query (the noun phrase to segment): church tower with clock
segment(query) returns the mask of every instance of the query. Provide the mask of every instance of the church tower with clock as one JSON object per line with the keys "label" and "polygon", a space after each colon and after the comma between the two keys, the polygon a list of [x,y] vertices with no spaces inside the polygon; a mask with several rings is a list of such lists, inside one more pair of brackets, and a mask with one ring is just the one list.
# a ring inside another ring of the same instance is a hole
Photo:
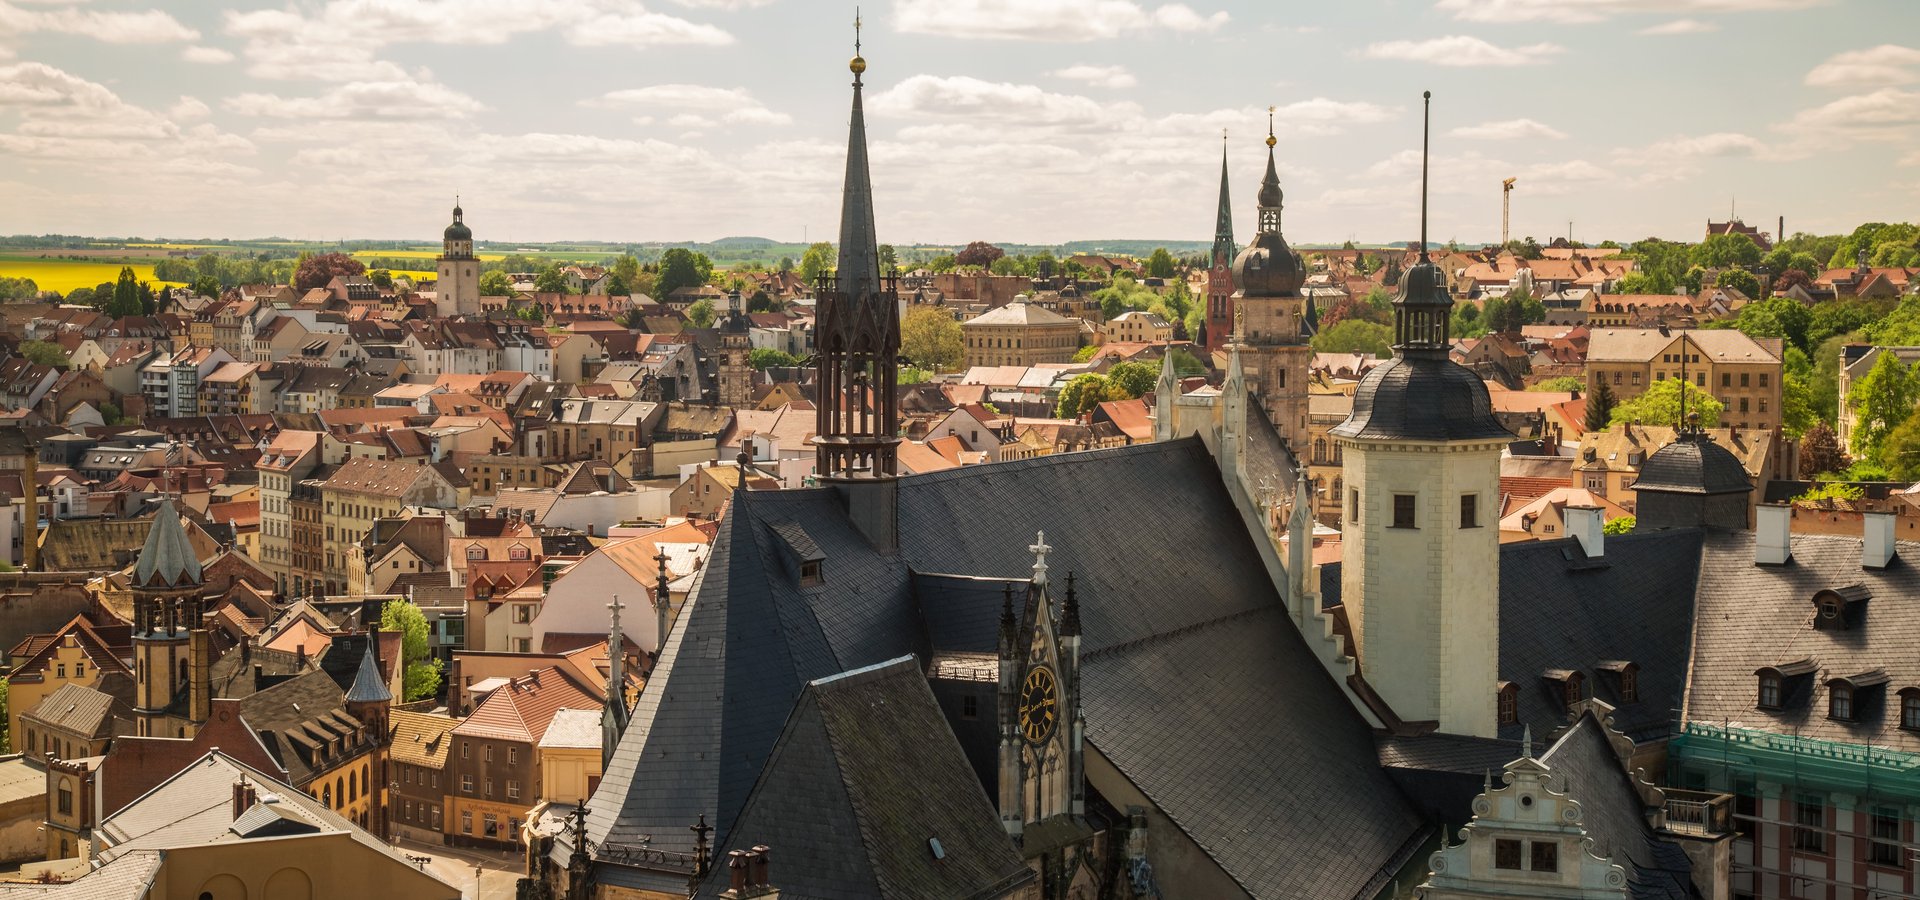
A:
{"label": "church tower with clock", "polygon": [[[1000,748],[998,805],[1003,826],[1038,867],[1044,883],[1062,887],[1073,880],[1080,859],[1072,837],[1089,833],[1085,824],[1086,794],[1083,760],[1085,722],[1080,709],[1080,615],[1073,575],[1068,575],[1064,597],[1057,609],[1051,595],[1046,556],[1051,550],[1042,531],[1030,549],[1036,557],[1022,610],[1015,612],[1013,585],[1008,584],[1003,602],[998,653]],[[1027,839],[1038,827],[1050,837],[1037,843]]]}

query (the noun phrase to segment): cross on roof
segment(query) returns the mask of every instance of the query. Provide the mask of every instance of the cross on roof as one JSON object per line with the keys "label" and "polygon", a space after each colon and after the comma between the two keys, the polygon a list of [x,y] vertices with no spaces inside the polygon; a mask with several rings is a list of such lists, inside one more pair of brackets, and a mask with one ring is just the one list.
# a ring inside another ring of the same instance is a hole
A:
{"label": "cross on roof", "polygon": [[1044,539],[1044,531],[1038,531],[1036,539],[1036,543],[1028,548],[1035,556],[1035,562],[1033,566],[1033,583],[1038,584],[1045,584],[1047,580],[1047,569],[1046,556],[1053,548],[1047,545]]}

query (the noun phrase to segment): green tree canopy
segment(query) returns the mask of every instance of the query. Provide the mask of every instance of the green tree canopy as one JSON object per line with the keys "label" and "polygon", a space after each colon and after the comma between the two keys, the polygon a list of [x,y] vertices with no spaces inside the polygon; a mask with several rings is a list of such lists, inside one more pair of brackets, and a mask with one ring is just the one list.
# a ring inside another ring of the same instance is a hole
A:
{"label": "green tree canopy", "polygon": [[1743,269],[1735,268],[1721,269],[1716,275],[1714,283],[1717,288],[1737,291],[1751,299],[1758,298],[1761,291],[1761,284],[1757,277]]}
{"label": "green tree canopy", "polygon": [[1732,326],[1753,338],[1782,338],[1789,345],[1805,350],[1813,317],[1812,311],[1789,297],[1768,297],[1749,302],[1732,322]]}
{"label": "green tree canopy", "polygon": [[763,370],[773,367],[791,367],[799,364],[799,358],[779,350],[769,348],[753,349],[749,355],[749,363],[755,370]]}
{"label": "green tree canopy", "polygon": [[[140,286],[131,267],[123,267],[115,282],[110,296],[105,299],[101,309],[104,314],[112,318],[142,315],[142,310]],[[96,301],[102,299],[96,296]]]}
{"label": "green tree canopy", "polygon": [[683,248],[668,248],[661,256],[656,286],[662,300],[679,288],[706,284],[711,271],[711,262],[702,254]]}
{"label": "green tree canopy", "polygon": [[558,263],[548,263],[536,276],[534,287],[536,292],[547,293],[569,293],[569,282]]}
{"label": "green tree canopy", "polygon": [[1129,399],[1139,397],[1154,390],[1158,377],[1158,370],[1149,364],[1141,362],[1124,362],[1113,365],[1106,373],[1110,395],[1116,395],[1113,399]]}
{"label": "green tree canopy", "polygon": [[1732,233],[1711,235],[1691,249],[1690,258],[1692,265],[1705,268],[1716,268],[1759,265],[1763,253],[1752,238],[1744,234]]}
{"label": "green tree canopy", "polygon": [[479,291],[482,296],[509,296],[513,293],[511,280],[503,270],[489,270],[481,274],[479,281]]}
{"label": "green tree canopy", "polygon": [[418,606],[408,600],[394,600],[388,602],[381,610],[381,629],[402,634],[403,684],[403,700],[407,702],[433,696],[438,691],[442,677],[440,661],[431,657],[428,642],[428,622]]}
{"label": "green tree canopy", "polygon": [[1531,391],[1548,392],[1584,392],[1587,384],[1582,376],[1568,375],[1544,380],[1527,388]]}
{"label": "green tree canopy", "polygon": [[1388,356],[1391,352],[1392,331],[1388,326],[1357,319],[1347,319],[1325,329],[1310,341],[1317,352],[1338,353],[1368,353],[1378,357]]}
{"label": "green tree canopy", "polygon": [[717,316],[716,306],[711,298],[702,298],[689,306],[686,313],[688,320],[694,327],[703,329],[711,327]]}
{"label": "green tree canopy", "polygon": [[1857,421],[1852,434],[1852,449],[1855,456],[1883,466],[1892,464],[1882,456],[1882,445],[1895,427],[1910,418],[1920,397],[1920,382],[1911,368],[1901,362],[1895,353],[1882,352],[1869,372],[1850,388],[1847,401]]}
{"label": "green tree canopy", "polygon": [[64,369],[71,365],[67,352],[57,344],[48,341],[28,340],[19,345],[19,354],[38,365]]}
{"label": "green tree canopy", "polygon": [[901,322],[900,353],[915,366],[939,373],[958,371],[964,362],[965,346],[961,325],[944,308],[922,305],[911,308]]}
{"label": "green tree canopy", "polygon": [[837,263],[833,245],[827,242],[815,242],[809,246],[803,254],[799,268],[801,279],[811,285],[822,275],[834,269]]}
{"label": "green tree canopy", "polygon": [[1636,516],[1626,515],[1605,522],[1603,526],[1603,534],[1608,535],[1624,535],[1633,533],[1637,523]]}
{"label": "green tree canopy", "polygon": [[1154,249],[1147,262],[1146,268],[1148,276],[1159,278],[1172,278],[1175,273],[1175,263],[1170,253],[1163,247]]}
{"label": "green tree canopy", "polygon": [[1610,424],[1634,424],[1676,427],[1682,423],[1681,402],[1684,393],[1686,415],[1690,417],[1697,412],[1701,428],[1718,427],[1724,405],[1701,388],[1676,378],[1657,381],[1640,395],[1617,404],[1611,412]]}
{"label": "green tree canopy", "polygon": [[1604,431],[1611,425],[1612,413],[1617,403],[1617,397],[1604,379],[1596,379],[1595,387],[1585,397],[1586,414],[1582,425],[1585,430],[1591,432]]}
{"label": "green tree canopy", "polygon": [[1055,417],[1065,419],[1076,419],[1083,414],[1091,412],[1102,402],[1112,399],[1126,399],[1114,395],[1113,387],[1105,376],[1097,374],[1083,374],[1072,379],[1061,391],[1056,407]]}

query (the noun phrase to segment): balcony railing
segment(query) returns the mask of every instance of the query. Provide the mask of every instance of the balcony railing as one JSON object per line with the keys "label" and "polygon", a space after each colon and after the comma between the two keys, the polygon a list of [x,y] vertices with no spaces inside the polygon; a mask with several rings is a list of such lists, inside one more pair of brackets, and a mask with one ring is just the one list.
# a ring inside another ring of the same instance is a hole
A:
{"label": "balcony railing", "polygon": [[1732,813],[1732,795],[1669,788],[1664,790],[1665,796],[1664,817],[1667,830],[1678,834],[1711,837],[1729,833],[1733,830]]}

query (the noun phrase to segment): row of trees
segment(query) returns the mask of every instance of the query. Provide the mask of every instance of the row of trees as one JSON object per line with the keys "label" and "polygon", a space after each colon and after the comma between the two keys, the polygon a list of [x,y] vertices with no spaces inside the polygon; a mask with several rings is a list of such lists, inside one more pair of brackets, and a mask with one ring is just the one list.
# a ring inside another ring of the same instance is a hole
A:
{"label": "row of trees", "polygon": [[1072,379],[1060,392],[1055,412],[1056,418],[1073,419],[1092,411],[1102,402],[1137,398],[1153,390],[1158,379],[1158,373],[1154,367],[1142,362],[1124,362],[1113,365],[1105,374],[1083,374]]}

